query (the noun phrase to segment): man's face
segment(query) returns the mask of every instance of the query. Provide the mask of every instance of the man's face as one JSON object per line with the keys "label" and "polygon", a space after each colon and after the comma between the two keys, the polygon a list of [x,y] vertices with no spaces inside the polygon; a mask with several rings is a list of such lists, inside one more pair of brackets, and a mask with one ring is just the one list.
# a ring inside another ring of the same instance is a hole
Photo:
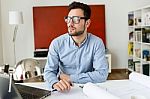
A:
{"label": "man's face", "polygon": [[[68,31],[70,36],[78,36],[84,33],[87,27],[86,27],[85,23],[86,23],[85,19],[80,19],[79,23],[74,23],[72,19],[71,19],[69,23],[67,23]],[[68,15],[68,17],[72,17],[71,18],[75,16],[84,17],[85,17],[84,14],[83,10],[79,9],[74,9],[70,10],[70,11]]]}

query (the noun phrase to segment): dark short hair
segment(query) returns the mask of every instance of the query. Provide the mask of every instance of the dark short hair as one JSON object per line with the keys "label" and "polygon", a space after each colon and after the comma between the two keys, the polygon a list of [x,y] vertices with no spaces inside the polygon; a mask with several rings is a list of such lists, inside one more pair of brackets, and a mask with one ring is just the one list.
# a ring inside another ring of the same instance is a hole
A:
{"label": "dark short hair", "polygon": [[91,14],[91,10],[89,6],[86,4],[74,1],[74,3],[73,1],[70,5],[69,3],[69,8],[68,9],[69,11],[73,9],[78,9],[78,8],[83,10],[84,14],[84,18],[85,17],[88,19],[90,19]]}

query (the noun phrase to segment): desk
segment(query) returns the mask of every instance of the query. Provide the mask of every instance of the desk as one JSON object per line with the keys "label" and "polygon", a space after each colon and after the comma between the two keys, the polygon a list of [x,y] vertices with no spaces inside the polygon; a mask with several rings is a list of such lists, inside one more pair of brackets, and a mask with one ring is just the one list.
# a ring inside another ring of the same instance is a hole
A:
{"label": "desk", "polygon": [[[72,89],[68,92],[63,93],[59,92],[52,92],[52,95],[46,98],[47,99],[88,99],[88,97],[82,92],[82,88],[79,87],[80,84],[75,84],[73,88],[72,86]],[[46,87],[46,86],[44,82],[39,82],[35,83],[21,83],[24,85],[30,86],[42,89],[44,89],[48,90]]]}
{"label": "desk", "polygon": [[[120,99],[131,99],[131,96],[141,95],[142,96],[147,97],[143,99],[150,99],[150,89],[144,86],[132,81],[128,80],[107,80],[109,81],[105,81],[107,82],[96,84],[102,88],[107,89],[108,92],[116,96],[120,97]],[[75,84],[72,88],[70,92],[63,93],[57,92],[52,92],[52,95],[46,98],[47,99],[91,99],[89,98],[83,93],[82,88],[79,87],[80,84]],[[43,82],[38,82],[36,83],[24,83],[22,84],[26,85],[39,88],[43,89],[47,89],[45,83]],[[99,96],[100,98],[100,93]]]}

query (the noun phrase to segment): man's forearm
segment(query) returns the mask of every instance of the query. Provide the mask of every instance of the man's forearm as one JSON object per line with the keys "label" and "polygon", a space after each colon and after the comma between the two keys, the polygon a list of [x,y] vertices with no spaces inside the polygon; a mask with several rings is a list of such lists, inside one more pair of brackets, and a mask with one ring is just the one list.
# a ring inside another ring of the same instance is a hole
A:
{"label": "man's forearm", "polygon": [[57,82],[59,81],[56,75],[56,74],[48,72],[45,71],[44,76],[44,81],[45,79],[47,86],[50,88],[48,89],[52,89],[52,85]]}
{"label": "man's forearm", "polygon": [[106,81],[108,75],[108,71],[106,68],[105,70],[97,71],[90,72],[77,74],[71,75],[70,76],[71,81],[74,83],[88,83],[86,82],[98,83]]}

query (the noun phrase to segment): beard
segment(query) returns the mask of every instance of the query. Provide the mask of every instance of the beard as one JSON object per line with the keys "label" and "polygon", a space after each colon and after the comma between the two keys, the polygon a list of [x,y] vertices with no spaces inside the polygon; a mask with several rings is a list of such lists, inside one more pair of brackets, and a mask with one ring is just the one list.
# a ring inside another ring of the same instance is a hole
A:
{"label": "beard", "polygon": [[83,29],[79,31],[74,31],[76,32],[72,33],[71,34],[70,30],[68,34],[71,36],[79,36],[83,34],[85,30],[85,24],[83,28]]}
{"label": "beard", "polygon": [[79,36],[83,34],[84,32],[84,30],[80,31],[78,31],[74,33],[67,33],[71,36]]}

